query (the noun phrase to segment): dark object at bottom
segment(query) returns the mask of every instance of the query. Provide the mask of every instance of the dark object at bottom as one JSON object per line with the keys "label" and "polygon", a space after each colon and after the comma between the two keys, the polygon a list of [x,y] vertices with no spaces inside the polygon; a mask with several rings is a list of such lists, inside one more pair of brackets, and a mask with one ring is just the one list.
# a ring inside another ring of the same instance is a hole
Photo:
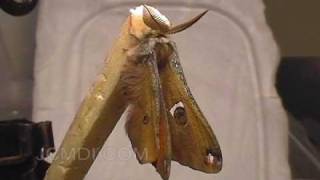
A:
{"label": "dark object at bottom", "polygon": [[0,179],[11,180],[42,180],[50,164],[44,161],[43,158],[47,157],[51,153],[55,151],[54,146],[53,135],[52,131],[51,122],[46,122],[34,123],[27,120],[22,119],[16,120],[0,121]]}

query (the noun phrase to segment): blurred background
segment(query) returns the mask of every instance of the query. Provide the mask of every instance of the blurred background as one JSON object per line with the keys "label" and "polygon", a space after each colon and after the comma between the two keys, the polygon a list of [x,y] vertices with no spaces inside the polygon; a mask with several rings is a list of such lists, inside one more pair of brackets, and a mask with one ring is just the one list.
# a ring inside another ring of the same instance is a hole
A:
{"label": "blurred background", "polygon": [[[306,1],[298,0],[264,0],[266,8],[265,10],[267,21],[271,29],[280,48],[282,59],[280,67],[277,73],[277,85],[278,91],[282,98],[286,109],[289,113],[290,129],[289,135],[290,143],[290,163],[294,179],[307,179],[312,180],[320,179],[320,117],[316,114],[320,112],[319,100],[320,92],[319,88],[320,84],[320,21],[319,0],[310,0]],[[37,7],[18,14],[6,9],[0,10],[0,80],[1,84],[0,89],[0,119],[7,119],[25,117],[31,119],[32,107],[32,98],[33,72],[35,45],[37,17]]]}

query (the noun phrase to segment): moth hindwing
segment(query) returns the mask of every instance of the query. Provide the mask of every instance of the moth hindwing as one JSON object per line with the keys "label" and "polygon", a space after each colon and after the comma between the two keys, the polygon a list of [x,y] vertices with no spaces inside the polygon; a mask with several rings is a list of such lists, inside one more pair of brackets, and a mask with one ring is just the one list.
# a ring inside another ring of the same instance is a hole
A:
{"label": "moth hindwing", "polygon": [[174,160],[185,166],[208,173],[216,173],[220,171],[222,166],[222,157],[220,147],[214,134],[203,114],[196,103],[186,82],[179,60],[177,51],[174,43],[164,36],[153,37],[143,39],[138,46],[127,51],[128,61],[123,71],[121,79],[123,84],[122,90],[124,95],[130,104],[128,114],[128,119],[126,125],[126,129],[137,157],[140,163],[152,163],[163,178],[168,180],[170,171],[170,161]]}

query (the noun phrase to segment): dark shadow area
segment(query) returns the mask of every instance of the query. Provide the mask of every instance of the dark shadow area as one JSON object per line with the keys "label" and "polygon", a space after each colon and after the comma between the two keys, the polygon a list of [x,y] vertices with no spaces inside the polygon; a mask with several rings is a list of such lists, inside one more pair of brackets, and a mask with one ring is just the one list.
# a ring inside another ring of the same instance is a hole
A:
{"label": "dark shadow area", "polygon": [[320,101],[320,57],[286,57],[282,59],[277,72],[276,79],[276,88],[282,100],[283,105],[288,112],[292,115],[289,119],[290,129],[289,138],[290,136],[290,162],[293,178],[297,178],[320,179]]}

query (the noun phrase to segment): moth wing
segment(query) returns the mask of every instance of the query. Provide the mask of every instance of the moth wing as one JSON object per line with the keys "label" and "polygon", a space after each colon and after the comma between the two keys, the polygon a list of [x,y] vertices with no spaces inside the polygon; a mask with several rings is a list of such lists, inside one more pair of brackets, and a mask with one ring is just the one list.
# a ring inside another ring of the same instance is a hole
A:
{"label": "moth wing", "polygon": [[[126,125],[126,130],[137,158],[140,163],[153,163],[157,161],[159,154],[159,139],[156,134],[158,133],[159,129],[159,119],[160,113],[159,100],[154,97],[159,97],[159,93],[157,81],[154,76],[153,69],[146,63],[135,63],[137,59],[129,60],[126,66],[121,79],[124,85],[123,88],[124,93],[130,104],[128,111],[128,115]],[[148,57],[133,57],[136,58],[144,58],[142,61]]]}
{"label": "moth wing", "polygon": [[[142,60],[143,63],[139,63],[129,64],[122,78],[125,85],[124,88],[128,98],[131,105],[128,113],[128,119],[126,125],[126,129],[134,150],[140,163],[152,163],[155,167],[163,179],[168,179],[170,174],[171,160],[171,150],[170,133],[168,121],[168,117],[161,89],[160,79],[157,65],[156,56],[150,55],[147,60]],[[129,67],[133,65],[135,67]]]}
{"label": "moth wing", "polygon": [[161,69],[160,74],[163,93],[166,106],[168,112],[172,112],[169,115],[169,123],[171,136],[172,150],[172,159],[188,167],[208,173],[216,173],[220,171],[222,167],[222,156],[219,144],[214,133],[193,97],[187,85],[178,57],[176,49],[169,58],[169,62]]}

